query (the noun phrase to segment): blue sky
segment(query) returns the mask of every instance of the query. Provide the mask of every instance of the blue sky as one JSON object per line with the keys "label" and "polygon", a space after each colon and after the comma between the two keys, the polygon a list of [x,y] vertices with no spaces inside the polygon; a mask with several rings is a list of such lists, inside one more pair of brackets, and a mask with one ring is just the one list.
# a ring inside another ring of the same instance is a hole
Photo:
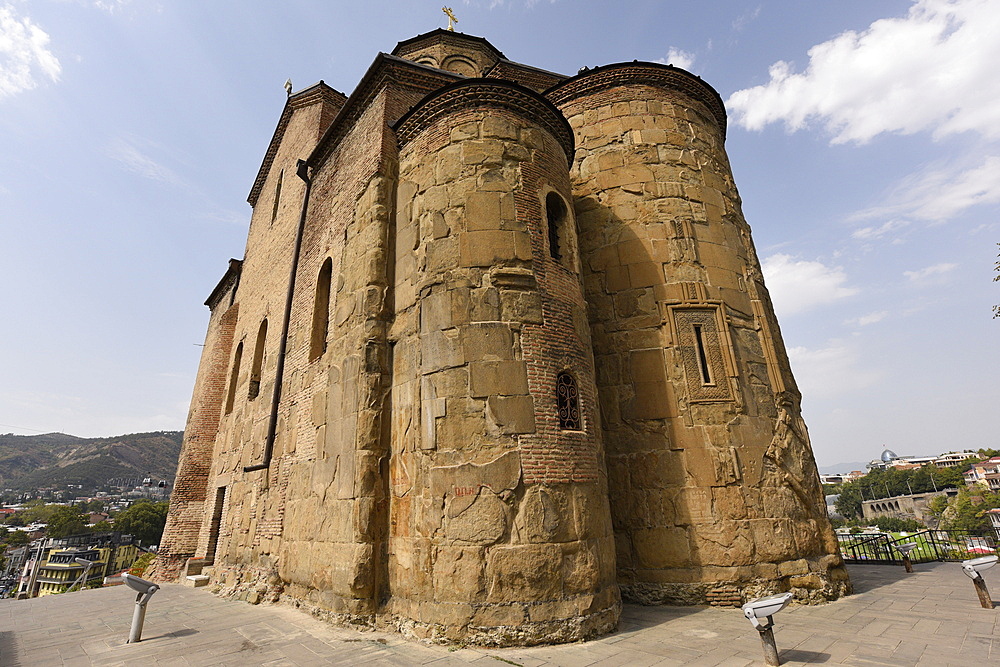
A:
{"label": "blue sky", "polygon": [[[869,460],[886,447],[906,455],[999,445],[991,419],[996,408],[999,322],[991,318],[992,305],[1000,302],[1000,284],[993,283],[1000,201],[1000,4],[989,0],[692,1],[453,0],[459,31],[487,38],[512,60],[571,75],[581,67],[635,60],[671,62],[704,77],[726,100],[730,115],[728,151],[803,397],[803,407],[819,464]],[[437,1],[355,3],[307,1],[0,0],[0,319],[0,431],[26,434],[59,431],[87,437],[183,427],[208,315],[202,303],[233,257],[242,257],[250,210],[246,198],[285,99],[286,78],[299,90],[321,79],[348,94],[379,51],[389,52],[399,41],[447,24]]]}

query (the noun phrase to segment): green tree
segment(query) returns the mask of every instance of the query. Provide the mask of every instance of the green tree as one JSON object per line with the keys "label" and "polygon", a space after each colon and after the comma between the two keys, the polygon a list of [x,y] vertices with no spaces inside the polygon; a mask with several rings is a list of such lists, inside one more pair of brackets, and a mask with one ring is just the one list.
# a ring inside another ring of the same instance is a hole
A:
{"label": "green tree", "polygon": [[68,506],[59,506],[52,514],[49,519],[47,531],[47,536],[57,538],[86,533],[90,532],[85,518],[76,508]]}
{"label": "green tree", "polygon": [[23,546],[29,543],[30,539],[27,533],[23,531],[14,531],[6,538],[6,542],[9,547],[18,547]]}
{"label": "green tree", "polygon": [[37,522],[51,523],[53,516],[61,510],[67,509],[66,506],[54,504],[48,504],[41,501],[32,501],[26,504],[26,508],[18,513],[26,524]]}
{"label": "green tree", "polygon": [[879,517],[874,520],[874,524],[881,530],[887,532],[915,532],[923,529],[926,527],[914,519],[903,519],[895,517]]}
{"label": "green tree", "polygon": [[158,543],[165,525],[168,506],[168,502],[153,502],[147,499],[140,499],[114,517],[114,523],[115,529],[123,533],[130,534],[143,544],[148,545]]}
{"label": "green tree", "polygon": [[958,493],[948,504],[942,515],[942,528],[953,530],[982,531],[990,529],[990,523],[984,512],[994,506],[1000,498],[986,491],[982,497],[984,502],[977,504],[973,501],[973,494],[966,488],[960,488]]}
{"label": "green tree", "polygon": [[872,470],[863,478],[844,483],[841,488],[840,497],[835,505],[838,512],[846,518],[861,517],[863,500],[871,500],[914,493],[922,493],[952,487],[964,487],[964,481],[962,473],[973,462],[979,460],[976,456],[964,461],[959,467],[941,468],[929,463],[916,470],[908,470],[893,468],[882,470]]}
{"label": "green tree", "polygon": [[861,516],[862,499],[861,490],[856,481],[843,484],[839,497],[835,503],[835,508],[837,512],[846,518],[853,518]]}
{"label": "green tree", "polygon": [[99,499],[95,499],[81,503],[79,506],[81,512],[94,513],[103,512],[106,506],[105,502]]}
{"label": "green tree", "polygon": [[936,517],[939,523],[941,522],[944,513],[948,506],[949,502],[948,497],[943,495],[932,498],[928,505],[928,509],[931,514]]}
{"label": "green tree", "polygon": [[971,464],[980,460],[977,456],[966,459],[957,467],[943,468],[938,468],[935,478],[938,488],[954,487],[959,488],[964,486],[965,482],[963,472],[969,468]]}

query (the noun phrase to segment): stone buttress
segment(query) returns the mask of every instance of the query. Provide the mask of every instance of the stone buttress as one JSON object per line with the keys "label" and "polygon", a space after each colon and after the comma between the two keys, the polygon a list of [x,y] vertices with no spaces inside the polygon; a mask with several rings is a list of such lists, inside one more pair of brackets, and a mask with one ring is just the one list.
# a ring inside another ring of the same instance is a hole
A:
{"label": "stone buttress", "polygon": [[720,96],[700,79],[674,67],[629,62],[586,71],[549,89],[546,94],[563,112],[577,135],[577,151],[572,173],[584,275],[596,360],[616,538],[619,580],[625,597],[646,602],[698,603],[735,591],[738,597],[792,588],[801,599],[836,598],[849,587],[828,520],[795,386],[724,149],[726,119]]}
{"label": "stone buttress", "polygon": [[[437,91],[408,113],[396,126],[401,148],[396,212],[395,321],[393,327],[392,448],[390,462],[390,611],[413,633],[491,644],[569,641],[608,631],[616,625],[619,608],[594,375],[583,293],[574,251],[555,259],[549,249],[548,217],[558,215],[566,229],[572,229],[568,165],[572,149],[571,130],[554,107],[531,90],[506,81],[470,78]],[[556,382],[562,372],[578,391],[578,414],[571,425],[559,420]]]}

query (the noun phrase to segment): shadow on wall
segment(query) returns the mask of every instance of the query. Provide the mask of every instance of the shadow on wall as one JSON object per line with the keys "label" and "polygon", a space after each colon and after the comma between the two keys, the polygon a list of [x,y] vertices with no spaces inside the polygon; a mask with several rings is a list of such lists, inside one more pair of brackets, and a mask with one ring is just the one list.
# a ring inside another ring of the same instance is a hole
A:
{"label": "shadow on wall", "polygon": [[[619,581],[625,586],[652,587],[646,595],[632,588],[645,603],[677,587],[660,602],[705,603],[697,598],[716,585],[759,579],[774,580],[807,572],[779,572],[775,563],[822,556],[825,513],[819,514],[822,495],[810,478],[811,455],[805,433],[798,433],[797,406],[793,407],[784,432],[763,346],[781,343],[760,339],[750,299],[768,297],[751,291],[736,267],[753,263],[753,250],[743,245],[733,248],[700,237],[739,237],[741,245],[751,242],[732,218],[710,224],[726,228],[710,230],[707,224],[680,217],[644,225],[625,222],[592,195],[575,201],[596,365],[613,523],[616,536]],[[726,292],[742,300],[743,318],[731,317],[726,305],[719,305],[721,289],[708,283],[708,271],[734,283]],[[704,265],[698,252],[714,257],[729,253],[726,267]],[[685,569],[695,567],[702,572],[694,581],[685,578]],[[658,201],[636,201],[637,206],[655,207]]]}

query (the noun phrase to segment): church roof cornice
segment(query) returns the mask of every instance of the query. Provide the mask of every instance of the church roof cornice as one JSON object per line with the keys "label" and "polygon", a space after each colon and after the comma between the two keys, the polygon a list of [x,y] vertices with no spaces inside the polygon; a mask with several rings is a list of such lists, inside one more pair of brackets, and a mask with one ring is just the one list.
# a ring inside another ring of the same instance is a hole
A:
{"label": "church roof cornice", "polygon": [[344,94],[329,86],[322,80],[317,83],[296,93],[288,96],[277,125],[247,200],[254,207],[277,153],[291,118],[296,110],[324,101],[344,103],[347,98]]}
{"label": "church roof cornice", "polygon": [[478,108],[499,108],[529,117],[545,129],[559,142],[565,153],[568,162],[572,163],[574,155],[574,137],[572,129],[562,113],[548,100],[534,91],[516,83],[500,79],[471,78],[455,82],[429,94],[399,119],[393,126],[400,146],[411,140],[437,119],[462,110]]}
{"label": "church roof cornice", "polygon": [[562,105],[577,97],[602,90],[630,84],[643,84],[671,89],[683,93],[706,106],[716,121],[724,138],[726,133],[727,119],[724,103],[716,90],[699,77],[677,67],[655,63],[634,61],[626,63],[616,63],[582,71],[577,75],[555,85],[543,92],[544,96],[558,106]]}
{"label": "church roof cornice", "polygon": [[505,55],[484,38],[450,30],[439,28],[399,42],[390,54],[398,57],[403,52],[417,49],[422,45],[427,45],[443,43],[464,44],[473,43],[480,47],[484,47],[490,51],[499,59],[506,59]]}
{"label": "church roof cornice", "polygon": [[226,272],[206,300],[205,305],[214,310],[217,305],[220,298],[224,294],[233,286],[238,282],[242,269],[243,261],[236,259],[230,259],[228,267]]}
{"label": "church roof cornice", "polygon": [[491,72],[496,69],[507,67],[536,73],[542,75],[548,76],[561,82],[569,78],[568,76],[533,66],[505,59],[499,59],[488,72],[484,73],[484,77],[489,77]]}
{"label": "church roof cornice", "polygon": [[379,53],[358,85],[347,100],[307,160],[310,167],[317,168],[350,130],[368,107],[378,93],[390,83],[401,87],[424,91],[430,91],[459,79],[466,79],[462,75],[419,64],[391,54]]}

